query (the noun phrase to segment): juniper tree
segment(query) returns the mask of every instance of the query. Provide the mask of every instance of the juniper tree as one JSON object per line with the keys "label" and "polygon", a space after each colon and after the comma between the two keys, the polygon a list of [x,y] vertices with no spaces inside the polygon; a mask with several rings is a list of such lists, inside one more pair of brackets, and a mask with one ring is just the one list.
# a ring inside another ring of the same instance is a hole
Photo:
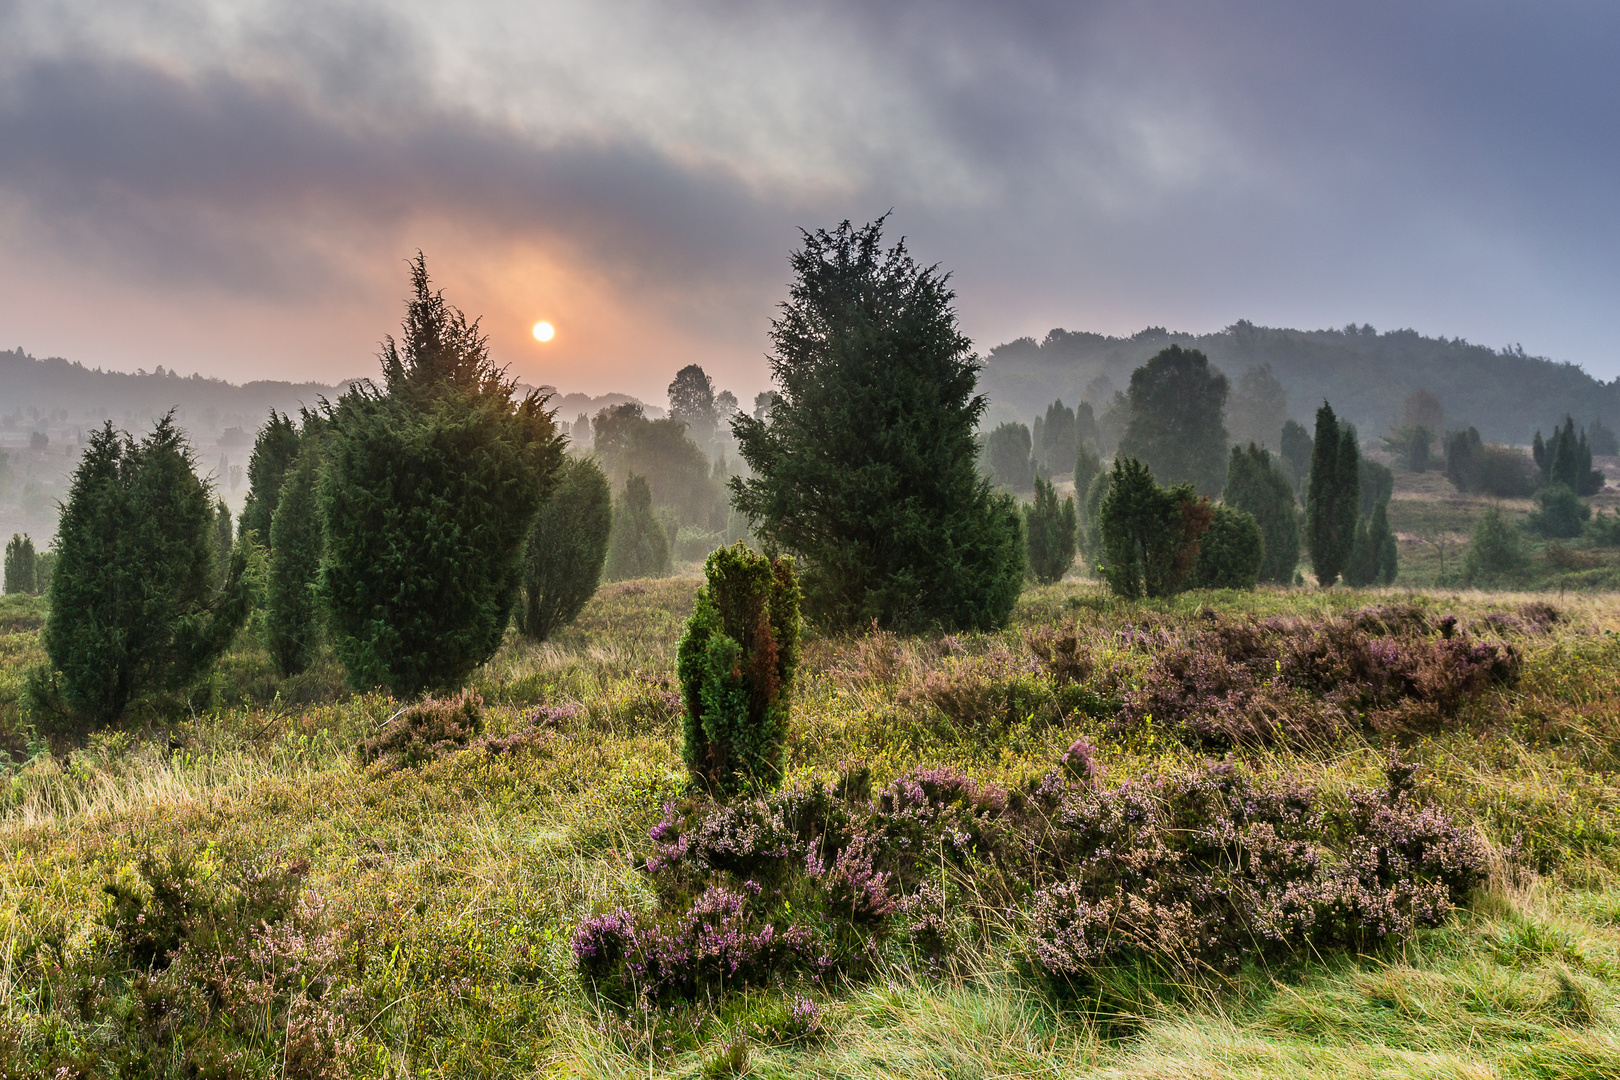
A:
{"label": "juniper tree", "polygon": [[1291,483],[1267,450],[1252,443],[1247,448],[1233,447],[1222,497],[1225,504],[1248,513],[1256,520],[1263,537],[1264,552],[1256,580],[1287,585],[1292,582],[1299,556],[1299,525],[1297,505]]}
{"label": "juniper tree", "polygon": [[1029,567],[1036,580],[1044,585],[1058,582],[1073,564],[1078,526],[1074,498],[1066,497],[1060,505],[1053,484],[1039,476],[1035,481],[1035,498],[1033,504],[1024,508]]}
{"label": "juniper tree", "polygon": [[1210,366],[1204,353],[1171,345],[1132,373],[1129,392],[1130,421],[1119,445],[1119,455],[1138,458],[1155,476],[1171,483],[1190,483],[1201,495],[1217,496],[1224,481],[1229,441],[1222,414],[1230,389],[1225,375]]}
{"label": "juniper tree", "polygon": [[178,690],[192,683],[227,646],[248,615],[247,545],[234,548],[224,588],[216,588],[215,519],[207,486],[196,475],[193,453],[169,414],[138,444],[107,425],[93,433],[72,480],[59,528],[56,564],[50,582],[50,613],[41,636],[57,691],[68,710],[96,725],[115,721],[135,698],[151,693]]}
{"label": "juniper tree", "polygon": [[605,566],[605,576],[608,581],[667,576],[671,568],[671,555],[667,532],[654,515],[650,487],[644,477],[631,473],[613,505],[609,545]]}
{"label": "juniper tree", "polygon": [[562,468],[559,482],[535,518],[525,548],[522,594],[517,611],[520,632],[542,642],[558,629],[574,621],[601,582],[611,533],[611,493],[607,478],[593,459],[567,459]]}
{"label": "juniper tree", "polygon": [[562,440],[539,392],[516,397],[516,383],[492,362],[479,327],[432,289],[420,252],[411,265],[412,287],[400,342],[387,337],[381,357],[383,385],[356,383],[333,408],[322,436],[324,462],[318,496],[325,550],[318,587],[334,649],[357,687],[384,686],[399,697],[458,685],[498,647],[518,591],[523,545],[535,512],[552,487],[562,456]]}
{"label": "juniper tree", "polygon": [[258,432],[248,466],[249,489],[238,523],[239,536],[255,534],[259,543],[268,546],[275,507],[286,472],[298,455],[300,447],[300,435],[289,414],[279,414],[272,408],[267,422]]}
{"label": "juniper tree", "polygon": [[1261,528],[1254,516],[1244,510],[1227,505],[1212,507],[1212,516],[1208,527],[1198,536],[1198,552],[1191,583],[1195,588],[1251,590],[1255,587],[1265,554],[1265,543]]}
{"label": "juniper tree", "polygon": [[1314,446],[1310,433],[1296,421],[1289,419],[1284,423],[1279,440],[1279,457],[1288,474],[1297,496],[1303,494],[1310,469]]}
{"label": "juniper tree", "polygon": [[15,594],[33,594],[38,592],[36,551],[31,537],[25,534],[14,534],[6,546],[4,560],[4,593],[8,595]]}
{"label": "juniper tree", "polygon": [[913,261],[903,241],[884,251],[881,219],[858,229],[846,221],[835,230],[803,234],[804,246],[790,257],[795,279],[772,329],[771,371],[779,394],[765,420],[739,415],[732,424],[752,477],[731,479],[735,505],[754,519],[761,542],[800,558],[807,611],[831,626],[994,627],[1006,623],[1021,588],[1025,564],[1019,516],[1011,497],[996,495],[977,469],[974,430],[988,402],[974,391],[980,366],[956,320],[948,276]]}
{"label": "juniper tree", "polygon": [[699,589],[694,610],[677,649],[677,671],[685,705],[684,760],[693,778],[713,792],[730,793],[752,786],[774,787],[781,778],[799,655],[799,588],[791,558],[768,559],[739,544],[712,552],[705,564],[706,585]]}
{"label": "juniper tree", "polygon": [[271,525],[263,640],[280,674],[286,677],[305,670],[314,657],[320,636],[320,616],[317,592],[323,537],[318,501],[320,450],[318,440],[309,436],[291,469],[286,472]]}
{"label": "juniper tree", "polygon": [[1349,558],[1359,517],[1359,454],[1353,427],[1340,425],[1330,405],[1326,402],[1318,409],[1306,500],[1306,521],[1308,545],[1314,571],[1321,587],[1329,587],[1337,581]]}
{"label": "juniper tree", "polygon": [[1102,576],[1115,594],[1128,599],[1168,597],[1185,588],[1198,559],[1199,539],[1212,520],[1212,511],[1188,483],[1165,489],[1158,484],[1147,466],[1133,458],[1120,458],[1115,461],[1099,513],[1099,542],[1097,559]]}
{"label": "juniper tree", "polygon": [[1030,429],[1021,423],[1004,422],[988,433],[985,452],[995,484],[1020,492],[1032,490],[1035,476],[1035,462],[1032,455],[1033,440]]}

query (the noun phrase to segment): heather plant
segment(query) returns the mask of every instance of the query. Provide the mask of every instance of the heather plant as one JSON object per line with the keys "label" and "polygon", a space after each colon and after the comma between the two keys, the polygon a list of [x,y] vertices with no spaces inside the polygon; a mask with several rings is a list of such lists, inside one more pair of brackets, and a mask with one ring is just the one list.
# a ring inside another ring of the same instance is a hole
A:
{"label": "heather plant", "polygon": [[[916,769],[870,795],[861,783],[812,784],[726,805],[670,805],[652,832],[654,851],[645,868],[662,901],[655,913],[619,909],[589,918],[575,930],[574,951],[580,974],[620,1003],[646,1007],[769,983],[863,976],[891,941],[909,948],[949,950],[953,918],[1014,915],[1026,929],[1027,955],[1035,972],[1060,979],[1085,979],[1108,963],[1137,957],[1187,971],[1234,968],[1247,959],[1342,949],[1363,950],[1440,923],[1484,876],[1485,850],[1472,833],[1417,797],[1413,768],[1391,759],[1384,789],[1328,798],[1293,777],[1259,780],[1230,762],[1104,785],[1094,748],[1082,740],[1070,747],[1058,768],[1019,792],[979,782],[948,768]],[[940,875],[945,867],[972,874],[973,891],[946,889]]]}
{"label": "heather plant", "polygon": [[517,610],[519,631],[538,641],[542,641],[574,620],[598,587],[607,557],[612,523],[611,494],[607,478],[593,459],[565,459],[557,486],[535,518],[525,546],[522,594]]}
{"label": "heather plant", "polygon": [[375,764],[385,771],[414,768],[467,748],[484,730],[483,701],[478,695],[469,690],[464,690],[454,696],[446,698],[427,698],[401,708],[373,735],[365,740],[358,749],[361,764]]}
{"label": "heather plant", "polygon": [[1023,511],[1030,571],[1036,580],[1044,585],[1060,581],[1072,565],[1076,548],[1078,525],[1073,497],[1066,497],[1060,505],[1052,484],[1046,478],[1036,477],[1034,502]]}
{"label": "heather plant", "polygon": [[791,558],[769,559],[740,544],[714,551],[705,562],[706,586],[699,590],[696,606],[677,649],[677,670],[686,711],[683,758],[693,778],[714,792],[732,792],[753,785],[774,786],[781,777],[783,747],[788,735],[799,654],[799,586]]}

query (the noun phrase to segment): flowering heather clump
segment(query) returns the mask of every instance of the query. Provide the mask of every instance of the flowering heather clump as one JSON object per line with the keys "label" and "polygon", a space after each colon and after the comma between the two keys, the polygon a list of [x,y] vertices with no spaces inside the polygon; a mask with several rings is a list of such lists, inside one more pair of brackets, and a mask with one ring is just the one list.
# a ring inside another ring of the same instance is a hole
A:
{"label": "flowering heather clump", "polygon": [[1309,745],[1330,741],[1359,726],[1378,731],[1426,730],[1442,725],[1495,684],[1512,684],[1522,667],[1518,651],[1506,642],[1487,641],[1456,631],[1455,620],[1439,622],[1440,634],[1429,633],[1426,616],[1411,604],[1367,609],[1313,623],[1216,621],[1180,642],[1159,651],[1139,687],[1127,693],[1116,723],[1124,731],[1152,721],[1192,744],[1220,748],[1248,745]]}
{"label": "flowering heather clump", "polygon": [[377,763],[388,771],[416,767],[464,749],[483,731],[482,699],[469,689],[449,698],[427,698],[399,710],[378,733],[361,745],[358,753],[363,764]]}
{"label": "flowering heather clump", "polygon": [[[1030,792],[1011,793],[948,768],[917,769],[865,798],[859,786],[798,788],[726,806],[671,806],[652,832],[655,854],[646,864],[664,904],[657,915],[617,911],[586,921],[575,935],[580,972],[621,1000],[661,1001],[836,970],[857,976],[891,937],[903,937],[932,970],[948,961],[957,919],[1024,912],[1032,963],[1046,974],[1069,977],[1115,958],[1148,955],[1189,970],[1303,949],[1364,948],[1440,921],[1483,874],[1483,852],[1471,835],[1415,798],[1411,768],[1392,761],[1387,788],[1327,804],[1311,789],[1289,780],[1258,782],[1234,764],[1214,764],[1185,775],[1135,779],[1104,789],[1092,747],[1082,741]],[[974,875],[971,899],[959,896],[945,872]]]}
{"label": "flowering heather clump", "polygon": [[1073,977],[1112,959],[1149,955],[1187,970],[1202,966],[1231,967],[1245,959],[1301,949],[1366,948],[1440,922],[1484,875],[1484,850],[1473,836],[1434,810],[1417,805],[1396,762],[1384,792],[1351,792],[1348,807],[1325,807],[1313,791],[1288,782],[1258,784],[1234,765],[1222,764],[1185,776],[1075,794],[1059,813],[1068,877],[1037,892],[1029,909],[1030,956],[1036,967],[1052,976]]}

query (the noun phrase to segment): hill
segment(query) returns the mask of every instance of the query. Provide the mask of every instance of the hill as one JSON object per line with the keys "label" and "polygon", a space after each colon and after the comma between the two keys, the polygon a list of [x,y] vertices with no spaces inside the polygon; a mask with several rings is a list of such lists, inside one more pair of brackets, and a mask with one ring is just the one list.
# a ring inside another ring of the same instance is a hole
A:
{"label": "hill", "polygon": [[1575,365],[1529,355],[1519,348],[1496,350],[1462,340],[1426,337],[1412,330],[1377,332],[1370,326],[1314,331],[1261,327],[1241,320],[1219,333],[1199,335],[1149,328],[1126,338],[1054,328],[1041,342],[1025,337],[993,348],[988,355],[980,389],[992,400],[990,420],[1029,420],[1057,397],[1072,405],[1084,397],[1100,409],[1117,389],[1125,389],[1131,372],[1168,344],[1201,349],[1234,383],[1246,369],[1268,363],[1289,395],[1290,416],[1307,422],[1320,400],[1328,399],[1341,416],[1348,416],[1368,440],[1386,431],[1410,392],[1427,388],[1444,407],[1447,428],[1476,426],[1485,440],[1524,444],[1568,414],[1584,424],[1596,418],[1612,429],[1620,422],[1620,379],[1605,384]]}

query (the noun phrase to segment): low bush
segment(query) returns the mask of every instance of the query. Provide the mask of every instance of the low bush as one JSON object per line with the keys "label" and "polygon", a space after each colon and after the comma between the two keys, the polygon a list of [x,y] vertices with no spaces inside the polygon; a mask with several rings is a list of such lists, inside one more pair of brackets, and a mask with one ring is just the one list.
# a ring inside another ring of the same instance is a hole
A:
{"label": "low bush", "polygon": [[1215,620],[1157,653],[1138,687],[1128,691],[1114,725],[1126,733],[1152,724],[1191,745],[1215,748],[1269,745],[1316,746],[1355,730],[1392,733],[1432,730],[1446,723],[1493,686],[1513,683],[1523,666],[1518,650],[1508,642],[1475,639],[1457,630],[1455,618],[1431,628],[1420,609],[1398,605],[1391,608],[1372,608],[1312,622]]}
{"label": "low bush", "polygon": [[475,693],[465,690],[451,698],[427,698],[399,709],[376,734],[361,744],[359,754],[362,764],[375,764],[387,771],[417,767],[468,747],[483,731],[482,699]]}
{"label": "low bush", "polygon": [[[1140,956],[1186,971],[1233,968],[1249,957],[1372,947],[1439,923],[1484,875],[1484,850],[1472,834],[1417,798],[1412,769],[1391,759],[1384,789],[1329,798],[1289,777],[1263,782],[1232,763],[1209,764],[1175,776],[1139,776],[1105,788],[1091,746],[1076,744],[1058,769],[1018,792],[979,782],[949,768],[920,769],[869,796],[857,777],[725,805],[668,806],[645,868],[661,900],[656,912],[619,909],[587,919],[574,934],[579,973],[615,1001],[647,1007],[799,978],[860,977],[892,942],[908,950],[949,951],[953,919],[1012,918],[1024,927],[1029,962],[1042,975],[1071,979],[1110,961]],[[952,873],[971,873],[973,889],[957,889]]]}

